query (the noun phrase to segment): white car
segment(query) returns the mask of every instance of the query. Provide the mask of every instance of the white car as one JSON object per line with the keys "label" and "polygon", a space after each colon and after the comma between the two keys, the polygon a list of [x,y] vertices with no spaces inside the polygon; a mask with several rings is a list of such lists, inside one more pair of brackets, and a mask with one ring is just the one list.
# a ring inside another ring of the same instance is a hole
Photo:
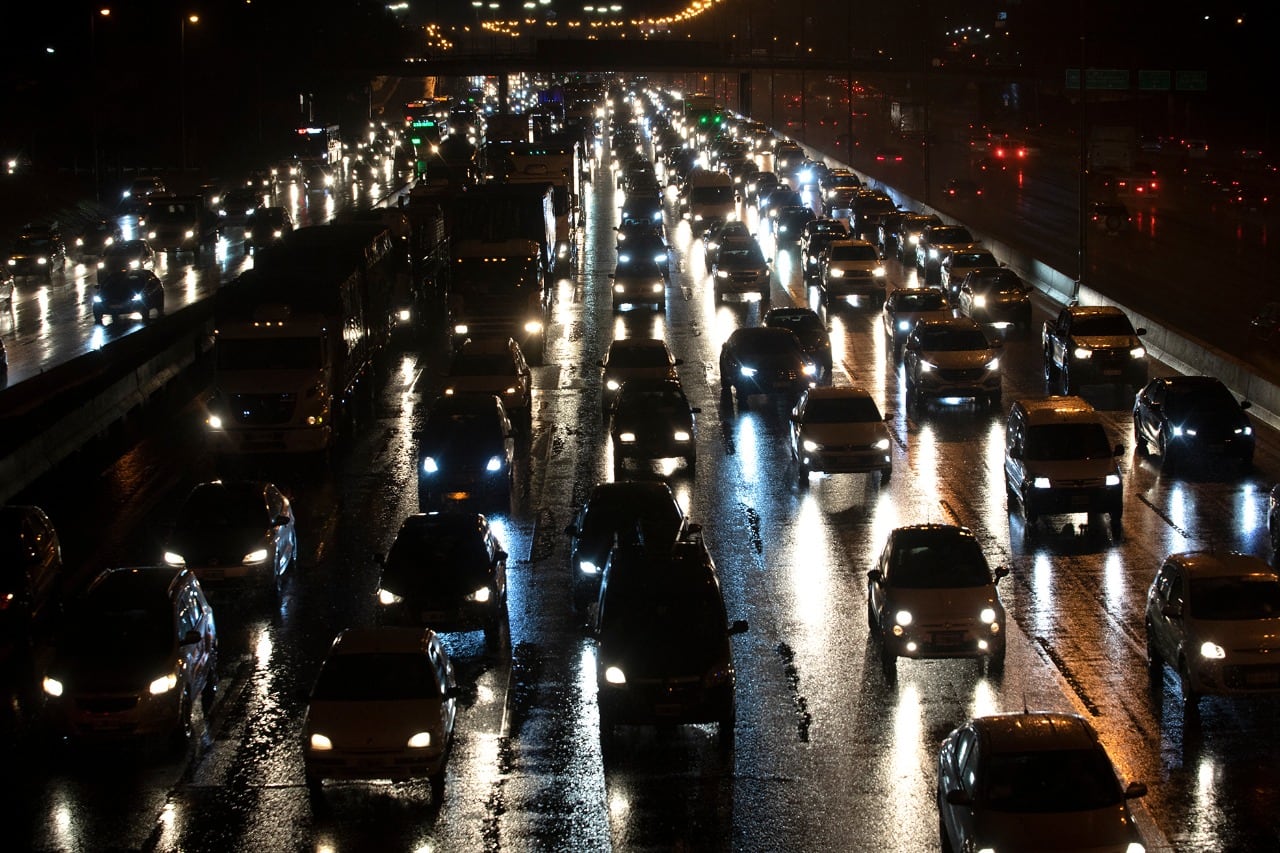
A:
{"label": "white car", "polygon": [[917,322],[905,342],[903,359],[908,401],[913,408],[920,409],[930,399],[971,399],[995,409],[1000,406],[1002,399],[1002,375],[999,356],[1001,342],[989,338],[981,327],[970,317],[951,317]]}
{"label": "white car", "polygon": [[940,285],[953,301],[958,298],[960,286],[969,272],[976,269],[999,267],[999,263],[990,251],[976,243],[950,249],[941,260],[939,267],[940,271]]}
{"label": "white car", "polygon": [[856,473],[879,472],[880,485],[888,484],[892,473],[892,444],[886,424],[869,392],[860,388],[822,386],[805,389],[791,414],[790,447],[792,458],[797,462],[800,485],[807,485],[810,471],[832,473]]}
{"label": "white car", "polygon": [[531,420],[532,384],[531,371],[518,343],[513,338],[477,338],[465,340],[453,356],[443,390],[444,395],[481,393],[499,397],[513,420],[519,419],[527,423]]}
{"label": "white car", "polygon": [[1166,556],[1149,589],[1145,614],[1147,659],[1153,679],[1160,680],[1166,663],[1178,674],[1186,710],[1194,712],[1203,694],[1280,694],[1280,574],[1262,558],[1237,553],[1185,552]]}
{"label": "white car", "polygon": [[978,717],[952,731],[943,742],[939,755],[937,798],[942,849],[958,851],[1090,851],[1094,853],[1145,853],[1146,849],[1128,805],[1130,799],[1145,796],[1148,788],[1139,781],[1122,787],[1110,759],[1092,727],[1081,716],[1043,711],[1025,711]]}
{"label": "white car", "polygon": [[929,287],[910,288],[896,288],[888,293],[882,309],[882,324],[887,343],[893,348],[895,356],[899,355],[908,336],[918,321],[950,318],[953,314],[952,306],[941,289]]}
{"label": "white car", "polygon": [[303,726],[303,746],[306,783],[313,798],[323,794],[323,780],[428,779],[437,800],[442,793],[447,759],[453,736],[458,691],[452,665],[437,635],[431,629],[404,627],[347,629],[337,636],[312,691]]}
{"label": "white car", "polygon": [[830,306],[838,302],[846,302],[851,305],[880,307],[885,299],[885,265],[879,252],[873,244],[866,240],[850,239],[831,241],[820,255],[820,285],[825,303]]}

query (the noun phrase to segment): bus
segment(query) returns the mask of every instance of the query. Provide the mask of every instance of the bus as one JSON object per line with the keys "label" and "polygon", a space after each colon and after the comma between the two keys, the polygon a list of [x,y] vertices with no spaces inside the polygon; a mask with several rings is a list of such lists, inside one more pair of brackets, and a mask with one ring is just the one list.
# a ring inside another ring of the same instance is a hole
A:
{"label": "bus", "polygon": [[295,136],[294,155],[301,162],[319,163],[331,167],[341,166],[343,146],[340,138],[338,125],[327,126],[304,126],[296,129]]}

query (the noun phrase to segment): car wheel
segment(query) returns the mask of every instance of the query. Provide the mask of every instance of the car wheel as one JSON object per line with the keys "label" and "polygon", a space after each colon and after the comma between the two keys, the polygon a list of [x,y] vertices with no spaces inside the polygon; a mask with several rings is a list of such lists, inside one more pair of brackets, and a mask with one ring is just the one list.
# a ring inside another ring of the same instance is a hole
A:
{"label": "car wheel", "polygon": [[1176,471],[1178,466],[1176,456],[1165,432],[1162,432],[1159,440],[1159,451],[1161,459],[1161,471],[1172,474]]}
{"label": "car wheel", "polygon": [[690,453],[684,457],[685,464],[688,471],[692,472],[696,471],[697,457],[697,453]]}
{"label": "car wheel", "polygon": [[1005,666],[1006,648],[1002,645],[997,652],[987,656],[985,663],[986,667],[986,673],[990,676],[999,676],[1003,674]]}
{"label": "car wheel", "polygon": [[1002,392],[996,392],[989,395],[988,402],[990,408],[997,411],[1002,407]]}
{"label": "car wheel", "polygon": [[433,803],[438,807],[443,801],[445,778],[445,771],[443,767],[438,771],[429,775],[428,778]]}
{"label": "car wheel", "polygon": [[1184,705],[1184,709],[1187,714],[1194,714],[1198,713],[1201,696],[1191,685],[1191,678],[1185,658],[1179,661],[1178,671],[1180,682],[1181,695]]}
{"label": "car wheel", "polygon": [[203,689],[201,693],[202,711],[207,715],[216,700],[219,679],[217,653],[210,657],[208,665],[208,672]]}
{"label": "car wheel", "polygon": [[192,698],[188,690],[184,688],[180,700],[177,719],[170,736],[171,746],[176,753],[184,750],[189,742],[193,733],[192,710]]}
{"label": "car wheel", "polygon": [[1122,514],[1118,511],[1109,512],[1110,531],[1113,539],[1119,541],[1123,537]]}
{"label": "car wheel", "polygon": [[1148,622],[1146,626],[1146,637],[1145,654],[1148,676],[1153,684],[1158,684],[1163,672],[1164,662],[1153,639],[1151,626]]}
{"label": "car wheel", "polygon": [[1136,416],[1134,417],[1134,439],[1135,451],[1138,457],[1143,458],[1148,458],[1150,454],[1150,447],[1143,434]]}
{"label": "car wheel", "polygon": [[896,667],[897,656],[882,641],[880,649],[880,661],[882,673],[886,681],[892,683],[896,681],[897,672]]}

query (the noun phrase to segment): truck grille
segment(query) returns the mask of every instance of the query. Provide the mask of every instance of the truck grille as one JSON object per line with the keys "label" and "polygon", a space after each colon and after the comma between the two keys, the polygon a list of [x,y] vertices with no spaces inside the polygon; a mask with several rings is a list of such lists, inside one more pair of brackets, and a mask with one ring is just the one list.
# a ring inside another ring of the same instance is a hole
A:
{"label": "truck grille", "polygon": [[291,422],[296,407],[297,393],[283,393],[281,394],[232,394],[230,401],[230,412],[236,423],[248,426],[263,426],[285,424]]}

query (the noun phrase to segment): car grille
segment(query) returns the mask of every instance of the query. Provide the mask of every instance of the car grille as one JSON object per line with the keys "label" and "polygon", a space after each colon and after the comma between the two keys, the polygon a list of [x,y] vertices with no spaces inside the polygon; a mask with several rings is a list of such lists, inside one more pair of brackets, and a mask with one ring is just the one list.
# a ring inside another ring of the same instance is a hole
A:
{"label": "car grille", "polygon": [[859,444],[830,444],[822,445],[821,450],[827,453],[838,453],[867,452],[876,450],[875,446],[868,444],[863,443]]}
{"label": "car grille", "polygon": [[296,405],[297,393],[283,393],[281,394],[231,394],[230,410],[235,421],[240,424],[254,426],[262,426],[289,423],[292,419]]}
{"label": "car grille", "polygon": [[1280,689],[1280,663],[1275,664],[1235,665],[1224,667],[1223,674],[1223,682],[1228,688],[1237,689],[1256,689],[1275,688]]}
{"label": "car grille", "polygon": [[938,377],[942,380],[950,382],[957,382],[974,381],[982,379],[986,373],[986,368],[951,369],[940,368],[936,372]]}
{"label": "car grille", "polygon": [[1068,480],[1054,479],[1052,484],[1054,488],[1059,490],[1076,489],[1097,489],[1105,487],[1105,478],[1088,478],[1086,479],[1078,479]]}
{"label": "car grille", "polygon": [[132,696],[124,696],[122,697],[96,697],[80,698],[76,700],[77,707],[84,712],[94,714],[108,714],[125,712],[134,709],[138,702],[137,698]]}

